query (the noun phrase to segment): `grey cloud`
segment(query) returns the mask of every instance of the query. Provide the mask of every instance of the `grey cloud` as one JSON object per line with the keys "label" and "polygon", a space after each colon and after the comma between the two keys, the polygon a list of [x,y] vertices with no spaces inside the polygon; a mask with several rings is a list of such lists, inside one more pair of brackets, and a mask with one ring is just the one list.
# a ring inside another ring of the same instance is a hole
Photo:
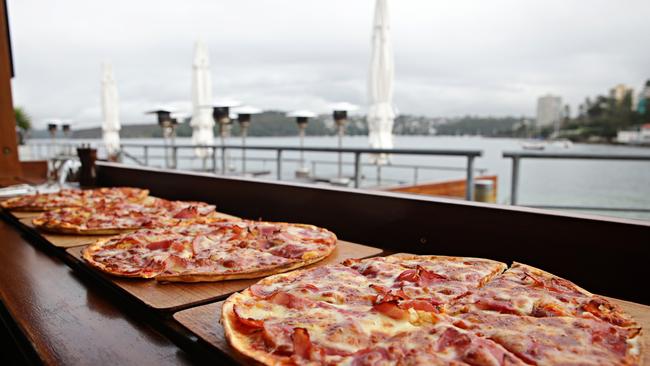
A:
{"label": "grey cloud", "polygon": [[[344,100],[363,105],[370,52],[370,33],[374,0],[284,0],[158,1],[8,0],[17,74],[13,82],[15,104],[24,106],[38,121],[48,117],[73,118],[81,125],[99,125],[101,118],[99,106],[101,62],[113,62],[121,103],[121,116],[124,124],[152,120],[142,113],[156,104],[189,101],[193,42],[201,37],[209,45],[215,96],[229,96],[266,109],[312,108],[322,113],[332,101]],[[549,92],[561,95],[572,105],[581,102],[585,96],[603,92],[621,81],[637,88],[650,76],[650,50],[642,43],[650,31],[650,2],[644,0],[614,1],[519,0],[463,0],[451,2],[423,0],[391,0],[391,22],[396,64],[395,103],[401,112],[445,116],[464,114],[533,115],[537,96]]]}

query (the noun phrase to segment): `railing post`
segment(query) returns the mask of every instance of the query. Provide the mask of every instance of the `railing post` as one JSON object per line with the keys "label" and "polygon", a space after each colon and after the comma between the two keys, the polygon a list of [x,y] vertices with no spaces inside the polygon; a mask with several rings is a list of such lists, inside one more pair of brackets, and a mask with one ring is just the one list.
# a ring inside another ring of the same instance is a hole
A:
{"label": "railing post", "polygon": [[312,166],[311,173],[315,178],[316,174],[316,171],[317,165],[316,161],[313,161],[311,162]]}
{"label": "railing post", "polygon": [[520,158],[517,156],[512,156],[512,165],[511,188],[511,205],[516,205],[518,199],[517,194],[518,196],[518,190],[519,170]]}
{"label": "railing post", "polygon": [[217,150],[214,146],[212,149],[212,163],[213,173],[217,174]]}
{"label": "railing post", "polygon": [[225,175],[227,174],[227,161],[226,152],[226,148],[227,147],[223,146],[221,148],[222,157],[221,155],[222,165],[222,174]]}
{"label": "railing post", "polygon": [[419,168],[420,167],[415,166],[414,169],[414,178],[413,178],[414,180],[413,185],[417,185],[418,180]]}
{"label": "railing post", "polygon": [[466,200],[471,201],[473,200],[474,184],[474,155],[469,155],[467,156],[466,191]]}
{"label": "railing post", "polygon": [[144,145],[143,148],[143,152],[144,162],[145,166],[148,166],[149,157],[148,150],[148,145]]}
{"label": "railing post", "polygon": [[277,180],[281,180],[282,178],[282,165],[281,161],[282,157],[282,149],[278,149],[277,152],[276,160]]}
{"label": "railing post", "polygon": [[376,181],[377,186],[380,186],[381,184],[381,163],[380,165],[378,161],[377,164],[377,183]]}
{"label": "railing post", "polygon": [[178,161],[177,154],[177,150],[178,150],[177,146],[173,146],[172,149],[172,169],[177,169],[177,159]]}
{"label": "railing post", "polygon": [[361,161],[360,156],[361,158],[361,153],[359,152],[355,152],[354,159],[355,170],[354,171],[354,185],[355,189],[360,187],[361,172]]}

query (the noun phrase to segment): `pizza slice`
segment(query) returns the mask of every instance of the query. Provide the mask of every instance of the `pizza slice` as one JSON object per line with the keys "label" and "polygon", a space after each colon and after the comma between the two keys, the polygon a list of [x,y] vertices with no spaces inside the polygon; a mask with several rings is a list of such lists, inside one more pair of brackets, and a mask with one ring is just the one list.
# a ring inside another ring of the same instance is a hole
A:
{"label": "pizza slice", "polygon": [[460,315],[454,325],[496,342],[530,365],[573,365],[577,364],[600,365],[612,364],[623,365],[633,365],[640,364],[640,327],[620,327],[601,320],[592,318],[550,317],[540,318],[499,313],[490,311],[479,311]]}
{"label": "pizza slice", "polygon": [[369,280],[377,296],[375,302],[387,303],[384,307],[389,308],[388,303],[402,303],[417,300],[425,301],[435,306],[443,306],[460,297],[482,286],[507,268],[506,264],[486,259],[439,256],[394,255],[387,257],[380,257],[363,260],[348,260],[344,264],[357,271]]}
{"label": "pizza slice", "polygon": [[513,314],[537,317],[556,317],[563,316],[593,318],[597,318],[618,326],[635,326],[634,321],[617,306],[613,304],[606,299],[592,294],[567,280],[533,267],[519,263],[515,263],[502,275],[497,277],[485,286],[456,302],[455,311],[464,312],[474,309],[493,311],[505,314]]}

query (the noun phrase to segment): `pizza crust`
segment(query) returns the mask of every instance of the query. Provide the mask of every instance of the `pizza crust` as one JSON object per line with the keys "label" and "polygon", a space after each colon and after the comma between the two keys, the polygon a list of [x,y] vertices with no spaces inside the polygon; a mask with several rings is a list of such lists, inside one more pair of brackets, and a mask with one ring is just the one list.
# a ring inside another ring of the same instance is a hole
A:
{"label": "pizza crust", "polygon": [[224,303],[222,307],[221,320],[224,329],[224,333],[227,340],[234,349],[245,356],[250,358],[265,365],[272,365],[280,363],[284,361],[288,361],[289,357],[276,356],[264,351],[255,349],[251,347],[247,337],[236,330],[234,327],[237,321],[233,308],[239,297],[244,295],[249,290],[247,289],[240,293],[236,293],[230,296]]}
{"label": "pizza crust", "polygon": [[106,228],[86,229],[66,223],[60,223],[56,225],[47,224],[47,220],[40,218],[36,218],[32,220],[32,224],[38,229],[44,231],[57,234],[84,235],[113,235],[127,233],[138,229],[137,227],[129,228]]}

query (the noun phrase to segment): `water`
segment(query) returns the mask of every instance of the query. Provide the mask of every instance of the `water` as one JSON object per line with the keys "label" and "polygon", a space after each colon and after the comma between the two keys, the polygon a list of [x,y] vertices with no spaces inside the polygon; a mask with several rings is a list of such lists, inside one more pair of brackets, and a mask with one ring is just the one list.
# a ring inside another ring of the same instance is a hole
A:
{"label": "water", "polygon": [[[551,160],[523,159],[520,166],[519,189],[519,204],[526,205],[538,204],[610,207],[625,207],[650,208],[650,162],[581,160]],[[475,161],[475,167],[487,169],[486,174],[498,176],[498,188],[497,203],[508,203],[510,198],[511,160],[502,158],[502,152],[521,150],[521,140],[494,138],[438,136],[395,136],[395,148],[466,149],[483,150],[483,156]],[[459,171],[437,170],[418,170],[418,183],[465,178],[465,157],[393,156],[392,164],[400,164],[456,167]],[[624,154],[650,154],[650,150],[638,147],[580,144],[575,144],[569,149],[550,146],[545,151],[581,153]],[[306,166],[313,170],[312,162],[317,161],[315,175],[322,178],[331,178],[337,175],[337,155],[328,153],[305,153]],[[275,151],[249,151],[247,153],[247,172],[270,171],[270,175],[260,177],[275,179]],[[412,184],[414,180],[414,170],[385,166],[381,171],[382,185]],[[247,144],[259,146],[298,146],[298,137],[248,137]],[[203,164],[202,159],[196,158],[192,150],[179,150],[179,169],[201,170]],[[299,152],[283,152],[283,179],[292,180],[298,165]],[[337,138],[332,135],[305,138],[305,147],[337,147]],[[597,211],[589,213],[650,220],[650,213]],[[363,188],[377,185],[377,169],[373,167],[363,167]],[[164,166],[164,149],[149,149],[149,165]],[[367,147],[368,141],[366,136],[344,137],[344,147]],[[353,174],[353,155],[344,153],[344,175],[349,176]],[[162,144],[161,139],[123,139],[123,143],[139,143]],[[232,165],[238,172],[241,168],[240,151],[232,151]],[[142,148],[127,148],[127,152],[142,157]],[[177,144],[191,144],[190,138],[177,138]],[[231,138],[227,143],[234,144],[241,143],[239,138]],[[93,145],[100,146],[99,140],[90,140]],[[211,158],[205,162],[211,168]],[[217,164],[220,169],[221,161],[220,156]],[[269,159],[264,162],[255,159]]]}

